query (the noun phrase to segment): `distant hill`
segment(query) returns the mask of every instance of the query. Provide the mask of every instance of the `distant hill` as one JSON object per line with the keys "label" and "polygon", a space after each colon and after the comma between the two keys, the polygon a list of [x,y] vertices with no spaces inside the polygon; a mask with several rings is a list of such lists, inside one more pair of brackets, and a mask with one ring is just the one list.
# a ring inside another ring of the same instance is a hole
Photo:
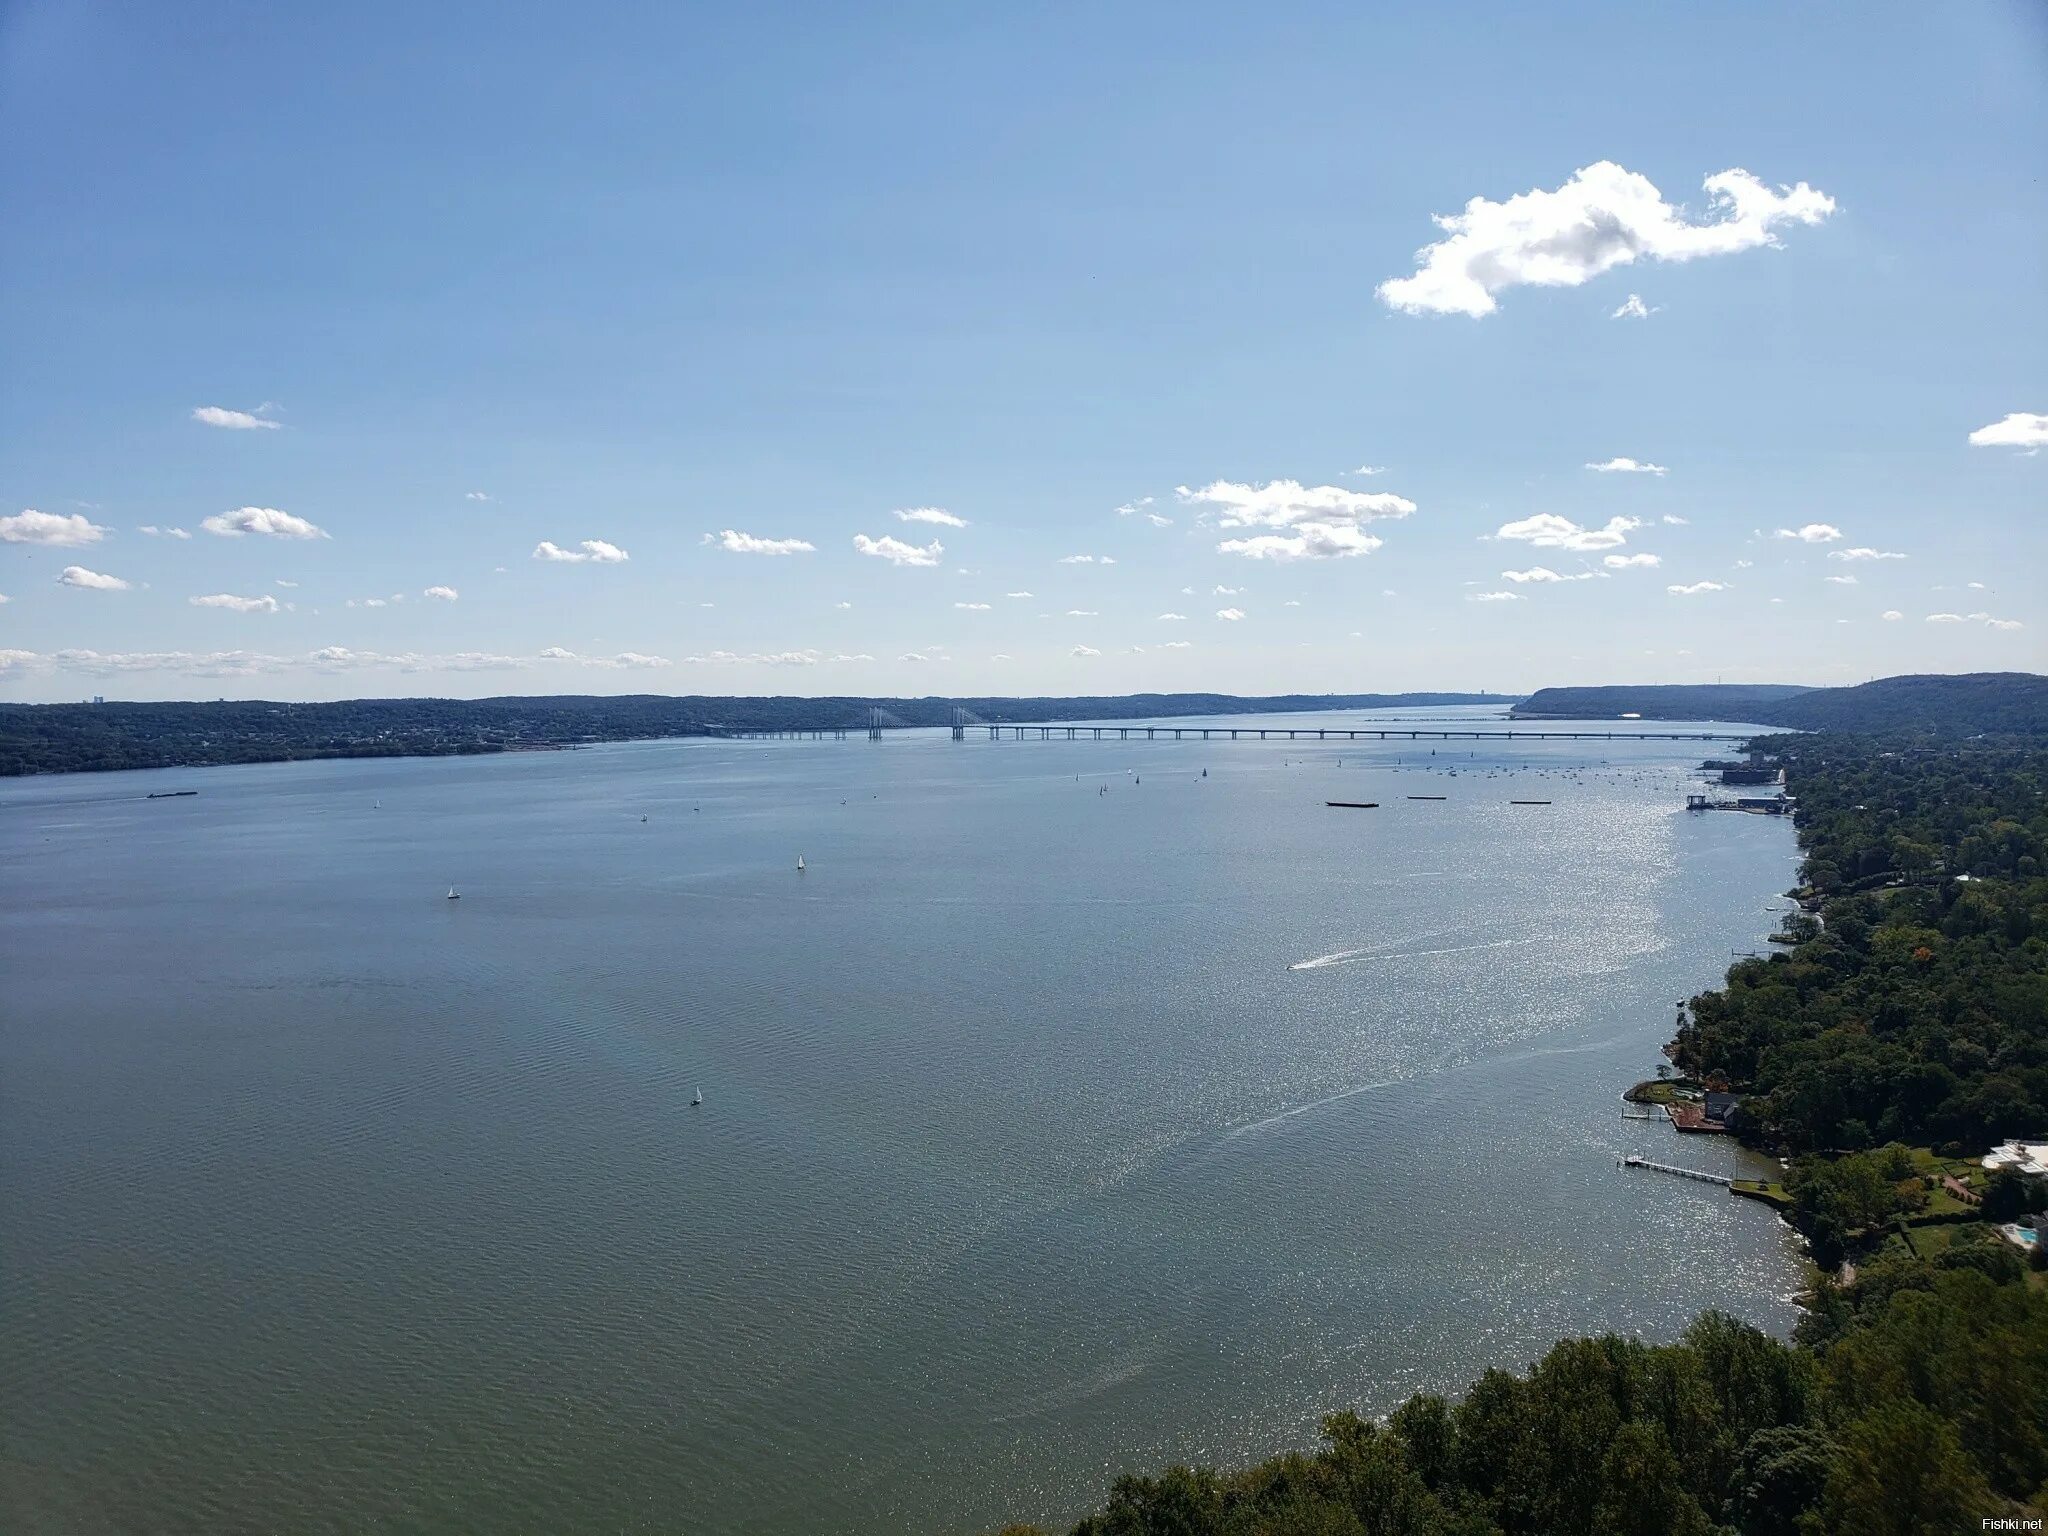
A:
{"label": "distant hill", "polygon": [[1558,687],[1541,689],[1512,709],[1518,718],[1606,719],[1634,713],[1648,719],[1716,720],[1742,722],[1779,723],[1760,712],[1810,690],[1797,685],[1688,685]]}
{"label": "distant hill", "polygon": [[0,703],[0,776],[318,758],[474,754],[608,741],[718,735],[762,730],[865,730],[871,709],[880,708],[889,727],[948,725],[956,705],[987,722],[1126,719],[1479,704],[1507,705],[1513,695],[1454,693],[1246,696],[1195,694],[1018,698],[737,697],[637,695],[358,700],[326,703],[243,701],[26,705]]}
{"label": "distant hill", "polygon": [[2012,733],[2033,734],[2048,732],[2048,676],[2010,672],[1948,675],[1901,675],[1851,687],[1809,690],[1780,702],[1756,720],[1803,730],[1871,731],[1922,730],[1940,734]]}
{"label": "distant hill", "polygon": [[1512,709],[1516,718],[1611,718],[1633,713],[1648,719],[1713,719],[1781,726],[1793,729],[1873,732],[1915,729],[1941,735],[1992,733],[2048,734],[2048,677],[2023,673],[1903,675],[1849,687],[1817,689],[1785,685],[1684,685],[1542,689]]}

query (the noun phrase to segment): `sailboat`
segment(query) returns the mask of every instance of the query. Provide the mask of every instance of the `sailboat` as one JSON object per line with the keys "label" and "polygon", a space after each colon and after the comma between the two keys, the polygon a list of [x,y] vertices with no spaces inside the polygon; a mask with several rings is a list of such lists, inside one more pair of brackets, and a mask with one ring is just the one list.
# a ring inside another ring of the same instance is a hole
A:
{"label": "sailboat", "polygon": [[701,1090],[701,1086],[695,1090],[692,1102],[692,1107],[700,1107],[703,1102],[703,1096]]}
{"label": "sailboat", "polygon": [[804,859],[800,854],[796,861],[796,871],[800,873],[804,871],[806,867]]}
{"label": "sailboat", "polygon": [[459,899],[459,893],[455,886],[451,884],[446,899],[453,901]]}

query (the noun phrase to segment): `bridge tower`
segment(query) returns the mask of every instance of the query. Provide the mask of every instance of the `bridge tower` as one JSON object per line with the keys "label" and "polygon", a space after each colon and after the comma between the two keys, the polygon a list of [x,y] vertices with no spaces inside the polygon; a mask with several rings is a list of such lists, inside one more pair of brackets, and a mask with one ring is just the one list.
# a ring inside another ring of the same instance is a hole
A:
{"label": "bridge tower", "polygon": [[961,706],[955,705],[951,712],[951,739],[957,742],[964,740],[964,732],[966,713]]}
{"label": "bridge tower", "polygon": [[882,709],[878,706],[869,708],[868,739],[872,742],[879,742],[882,737]]}

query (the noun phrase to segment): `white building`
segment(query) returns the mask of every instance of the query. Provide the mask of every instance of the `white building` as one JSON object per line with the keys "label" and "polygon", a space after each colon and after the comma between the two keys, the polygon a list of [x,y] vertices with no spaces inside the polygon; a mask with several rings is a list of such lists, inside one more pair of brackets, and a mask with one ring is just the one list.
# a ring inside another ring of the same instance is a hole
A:
{"label": "white building", "polygon": [[2010,1168],[2022,1174],[2035,1177],[2048,1177],[2048,1142],[2031,1142],[2009,1141],[1981,1159],[1981,1166],[1989,1170]]}

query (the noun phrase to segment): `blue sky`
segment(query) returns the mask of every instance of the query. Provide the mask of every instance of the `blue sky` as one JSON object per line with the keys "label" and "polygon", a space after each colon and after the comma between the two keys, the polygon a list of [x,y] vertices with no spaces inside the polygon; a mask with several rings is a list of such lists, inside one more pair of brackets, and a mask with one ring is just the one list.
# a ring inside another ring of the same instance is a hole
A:
{"label": "blue sky", "polygon": [[[1503,689],[1608,681],[1847,681],[1894,672],[2042,668],[2048,538],[2048,197],[2048,14],[2036,5],[1584,6],[162,6],[16,2],[0,9],[0,595],[0,698],[306,696],[546,692],[969,693]],[[1481,198],[1461,233],[1431,223]]]}

